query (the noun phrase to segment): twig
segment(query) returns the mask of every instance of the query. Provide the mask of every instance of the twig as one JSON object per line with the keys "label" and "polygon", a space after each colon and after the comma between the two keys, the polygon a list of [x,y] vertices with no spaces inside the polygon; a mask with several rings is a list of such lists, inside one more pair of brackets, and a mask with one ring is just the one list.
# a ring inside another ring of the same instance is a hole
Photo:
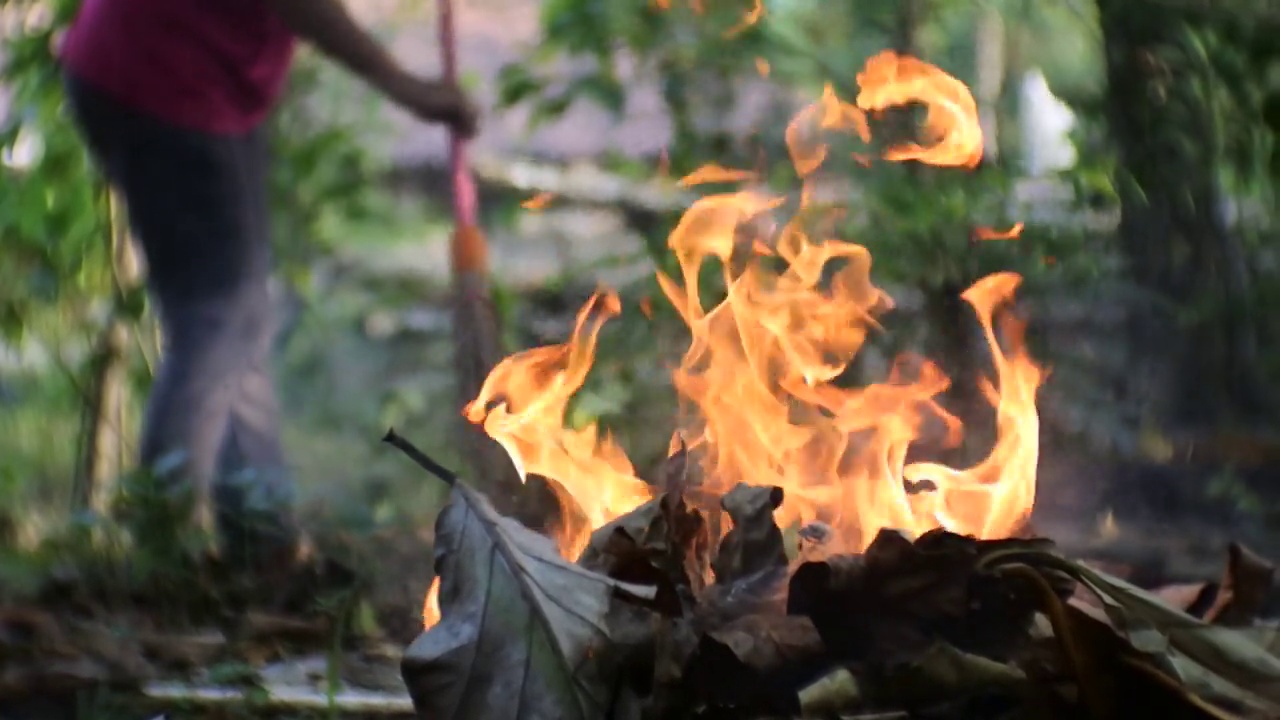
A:
{"label": "twig", "polygon": [[398,716],[414,716],[414,708],[409,695],[350,689],[331,694],[306,687],[281,687],[244,690],[239,688],[191,686],[182,684],[157,682],[144,685],[143,694],[151,700],[180,704],[192,704],[206,706],[244,705],[277,710],[302,711],[335,711],[346,714],[356,714]]}
{"label": "twig", "polygon": [[452,488],[456,486],[459,479],[456,473],[451,471],[425,454],[408,440],[397,434],[393,428],[389,428],[383,440],[401,451],[421,467],[442,480]]}

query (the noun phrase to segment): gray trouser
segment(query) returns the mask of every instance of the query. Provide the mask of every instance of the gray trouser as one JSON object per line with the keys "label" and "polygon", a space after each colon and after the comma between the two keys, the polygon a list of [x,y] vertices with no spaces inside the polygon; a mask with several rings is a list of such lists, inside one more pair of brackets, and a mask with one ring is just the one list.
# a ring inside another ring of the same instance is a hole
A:
{"label": "gray trouser", "polygon": [[279,435],[279,407],[269,364],[274,330],[269,284],[271,261],[268,203],[268,158],[264,134],[260,130],[241,136],[210,135],[180,128],[123,107],[76,78],[66,78],[72,112],[102,168],[125,202],[132,230],[146,257],[149,290],[158,310],[166,346],[144,420],[140,459],[146,469],[167,466],[166,476],[175,486],[191,488],[202,513],[214,506],[226,542],[257,545],[255,555],[280,541],[292,541],[292,484],[286,470]]}

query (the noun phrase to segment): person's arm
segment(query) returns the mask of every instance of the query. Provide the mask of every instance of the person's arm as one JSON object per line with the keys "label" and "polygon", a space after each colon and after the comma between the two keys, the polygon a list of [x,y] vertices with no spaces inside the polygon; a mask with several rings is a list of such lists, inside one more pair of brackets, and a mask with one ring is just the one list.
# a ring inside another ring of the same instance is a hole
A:
{"label": "person's arm", "polygon": [[410,73],[373,37],[352,18],[341,0],[266,0],[292,31],[363,79],[390,99],[423,119],[449,123],[468,135],[474,128],[475,114],[463,93],[452,84],[425,80]]}

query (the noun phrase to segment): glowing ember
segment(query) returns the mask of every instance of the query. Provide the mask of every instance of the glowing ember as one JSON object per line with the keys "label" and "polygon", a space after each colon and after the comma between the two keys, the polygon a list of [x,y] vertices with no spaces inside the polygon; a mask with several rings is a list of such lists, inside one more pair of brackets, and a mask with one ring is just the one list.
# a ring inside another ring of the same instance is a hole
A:
{"label": "glowing ember", "polygon": [[[693,204],[668,239],[680,267],[679,279],[658,274],[659,286],[690,329],[691,344],[671,378],[692,419],[677,429],[701,462],[710,491],[726,491],[739,482],[784,487],[787,499],[778,512],[780,523],[821,521],[832,527],[844,550],[862,550],[884,526],[919,533],[938,527],[984,538],[1005,537],[1020,530],[1034,503],[1038,434],[1035,394],[1045,375],[1025,351],[1022,321],[1002,317],[1002,349],[992,322],[998,307],[1012,299],[1021,277],[1001,272],[979,280],[961,296],[974,308],[994,360],[995,380],[980,382],[996,413],[996,443],[985,460],[966,470],[904,459],[928,421],[941,422],[955,441],[963,428],[935,399],[951,382],[939,367],[921,358],[900,358],[885,382],[849,389],[835,383],[893,301],[870,281],[871,257],[864,246],[832,238],[833,213],[806,212],[780,224],[772,219],[788,199],[748,190],[706,196]],[[565,407],[590,370],[602,324],[621,310],[616,294],[600,292],[580,311],[572,337],[566,344],[529,350],[507,358],[494,370],[465,414],[507,449],[521,474],[536,473],[556,481],[595,528],[650,499],[653,489],[636,477],[625,453],[595,427],[565,428]],[[788,126],[786,139],[797,173],[805,180],[799,206],[809,205],[812,175],[828,158],[823,133],[846,133],[870,141],[866,113],[913,102],[926,105],[925,144],[904,144],[887,149],[885,161],[913,160],[942,166],[973,167],[982,156],[982,139],[972,96],[961,82],[921,60],[888,52],[872,57],[858,76],[861,91],[854,105],[840,100],[830,87]],[[727,291],[721,303],[705,308],[698,291],[701,265],[712,257],[720,262]],[[749,179],[752,174],[711,165],[684,179],[686,185]],[[565,557],[576,558],[588,536],[587,529],[564,530],[556,540]]]}

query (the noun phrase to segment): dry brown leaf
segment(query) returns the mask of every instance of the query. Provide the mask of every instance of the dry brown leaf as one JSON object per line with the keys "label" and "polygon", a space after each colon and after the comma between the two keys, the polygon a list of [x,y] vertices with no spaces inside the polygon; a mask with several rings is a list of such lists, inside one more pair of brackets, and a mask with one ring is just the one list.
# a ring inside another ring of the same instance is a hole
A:
{"label": "dry brown leaf", "polygon": [[[913,542],[894,530],[882,530],[862,556],[834,555],[823,561],[802,563],[791,577],[787,613],[810,616],[833,653],[855,660],[910,661],[941,638],[965,652],[1003,659],[1025,640],[1039,599],[1022,581],[1006,578],[982,566],[984,559],[1004,552],[1025,555],[1048,552],[1053,544],[1043,540],[981,541],[940,530],[927,533]],[[1055,593],[1068,597],[1074,584],[1059,573],[1051,581]]]}
{"label": "dry brown leaf", "polygon": [[623,582],[656,587],[655,609],[667,616],[681,617],[692,609],[695,597],[705,588],[710,542],[705,521],[699,511],[688,506],[680,495],[664,494],[594,531],[578,563],[582,567]]}
{"label": "dry brown leaf", "polygon": [[703,635],[684,673],[687,694],[706,704],[762,712],[797,713],[795,692],[823,670],[826,664],[825,649],[816,629],[808,618],[797,616],[749,615]]}
{"label": "dry brown leaf", "polygon": [[1231,543],[1228,549],[1228,561],[1216,600],[1203,616],[1206,621],[1225,626],[1246,626],[1252,624],[1262,612],[1271,592],[1276,572],[1276,566],[1239,543]]}
{"label": "dry brown leaf", "polygon": [[1169,585],[1153,589],[1151,592],[1171,607],[1175,608],[1195,617],[1203,617],[1220,595],[1218,585],[1214,583],[1201,582]]}

